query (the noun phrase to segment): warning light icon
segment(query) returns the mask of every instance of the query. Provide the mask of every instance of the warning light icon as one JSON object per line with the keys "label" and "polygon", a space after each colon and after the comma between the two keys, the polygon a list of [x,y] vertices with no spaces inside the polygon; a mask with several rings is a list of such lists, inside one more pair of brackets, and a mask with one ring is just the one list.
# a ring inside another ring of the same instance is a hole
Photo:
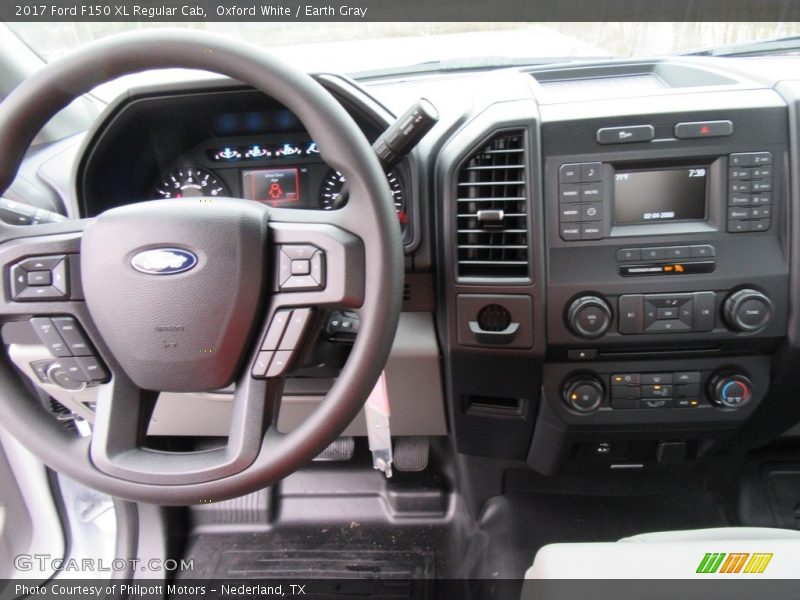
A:
{"label": "warning light icon", "polygon": [[710,132],[710,130],[708,126],[702,126],[700,130],[700,134],[703,135],[708,135]]}
{"label": "warning light icon", "polygon": [[676,264],[675,266],[674,264],[675,272],[680,273],[684,272],[685,270],[684,266],[680,264]]}

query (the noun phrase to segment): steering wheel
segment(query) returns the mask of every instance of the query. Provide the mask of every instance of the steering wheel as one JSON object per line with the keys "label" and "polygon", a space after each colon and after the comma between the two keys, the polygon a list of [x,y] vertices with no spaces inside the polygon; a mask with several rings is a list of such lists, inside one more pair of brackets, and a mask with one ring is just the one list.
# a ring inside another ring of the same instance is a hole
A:
{"label": "steering wheel", "polygon": [[[239,80],[278,100],[298,116],[320,148],[323,160],[346,176],[349,187],[349,203],[335,211],[291,210],[238,199],[202,198],[145,202],[112,209],[93,219],[31,226],[0,226],[0,258],[4,280],[0,318],[4,322],[34,319],[41,333],[84,334],[87,351],[76,352],[68,336],[58,366],[100,383],[92,435],[83,439],[66,429],[36,400],[7,361],[0,361],[0,419],[7,430],[46,464],[92,488],[129,500],[178,505],[231,498],[271,485],[311,460],[336,438],[359,411],[377,381],[389,353],[399,319],[403,277],[402,244],[388,183],[370,144],[342,106],[316,82],[254,46],[210,33],[165,31],[123,34],[92,43],[42,68],[13,91],[0,106],[0,190],[8,189],[33,138],[49,119],[78,96],[113,78],[150,69],[185,68],[211,71]],[[289,434],[278,433],[276,422],[284,376],[304,353],[303,334],[321,310],[358,309],[362,327],[339,377],[315,412]],[[141,445],[158,391],[188,392],[219,389],[236,383],[227,445],[207,451],[179,453],[152,450]],[[49,272],[50,286],[26,287],[28,272]]]}

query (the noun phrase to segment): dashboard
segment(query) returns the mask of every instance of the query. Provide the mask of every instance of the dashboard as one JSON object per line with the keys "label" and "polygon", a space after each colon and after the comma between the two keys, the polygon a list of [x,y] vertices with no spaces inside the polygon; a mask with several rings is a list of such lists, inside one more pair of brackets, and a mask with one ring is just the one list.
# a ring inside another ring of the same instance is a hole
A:
{"label": "dashboard", "polygon": [[[442,119],[411,155],[387,174],[407,249],[404,315],[424,318],[401,322],[402,354],[431,386],[422,394],[408,375],[394,379],[402,435],[449,435],[461,453],[523,462],[539,472],[667,469],[689,465],[735,443],[777,436],[800,420],[793,373],[800,365],[797,190],[800,86],[789,74],[799,65],[796,59],[669,58],[650,61],[610,61],[354,81],[334,76],[319,76],[372,141],[413,102],[423,95],[438,107]],[[346,201],[346,182],[319,158],[319,149],[293,114],[273,100],[231,81],[207,81],[133,89],[108,108],[95,127],[68,150],[36,160],[39,172],[54,181],[64,162],[75,166],[73,178],[57,185],[68,214],[92,217],[109,208],[148,199],[196,196],[243,198],[273,206],[334,211]],[[298,397],[320,393],[314,374],[336,377],[330,366],[332,344],[314,353],[302,380],[289,381]]]}

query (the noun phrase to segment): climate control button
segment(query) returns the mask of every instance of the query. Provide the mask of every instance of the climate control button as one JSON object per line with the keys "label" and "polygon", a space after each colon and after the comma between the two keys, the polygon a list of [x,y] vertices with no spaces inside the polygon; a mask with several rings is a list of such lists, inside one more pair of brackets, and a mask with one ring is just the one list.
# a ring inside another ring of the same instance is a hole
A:
{"label": "climate control button", "polygon": [[602,385],[598,379],[591,375],[582,375],[571,380],[564,386],[564,399],[571,408],[580,412],[590,412],[598,408],[604,399],[604,390]]}
{"label": "climate control button", "polygon": [[724,373],[714,376],[709,383],[709,396],[711,400],[715,405],[728,408],[740,408],[749,402],[752,396],[752,382],[744,375],[737,373]]}

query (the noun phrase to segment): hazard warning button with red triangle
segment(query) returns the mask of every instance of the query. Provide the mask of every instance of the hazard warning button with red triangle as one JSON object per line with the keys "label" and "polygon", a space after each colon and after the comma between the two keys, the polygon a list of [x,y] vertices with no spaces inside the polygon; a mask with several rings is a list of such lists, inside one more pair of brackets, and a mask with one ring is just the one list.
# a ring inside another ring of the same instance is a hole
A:
{"label": "hazard warning button with red triangle", "polygon": [[733,134],[733,123],[729,120],[719,120],[715,121],[707,121],[679,123],[675,125],[674,132],[675,137],[679,139],[690,139],[708,137],[718,137],[729,136]]}

